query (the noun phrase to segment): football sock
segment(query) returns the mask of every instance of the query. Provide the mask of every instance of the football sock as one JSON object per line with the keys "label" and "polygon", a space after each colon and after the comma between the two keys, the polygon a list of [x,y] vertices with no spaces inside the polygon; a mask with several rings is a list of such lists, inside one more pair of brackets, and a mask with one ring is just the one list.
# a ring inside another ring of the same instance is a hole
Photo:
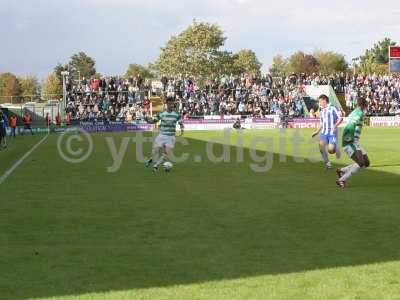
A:
{"label": "football sock", "polygon": [[151,163],[153,162],[157,162],[161,156],[159,155],[161,155],[159,149],[157,149],[153,148],[152,150]]}
{"label": "football sock", "polygon": [[159,166],[164,162],[166,158],[164,154],[161,155],[161,156],[154,165],[154,167],[158,167]]}
{"label": "football sock", "polygon": [[348,166],[350,167],[344,175],[340,179],[340,181],[346,181],[352,176],[358,172],[361,168],[360,167],[357,163],[352,164],[354,165]]}
{"label": "football sock", "polygon": [[345,173],[349,171],[353,165],[349,165],[349,166],[344,167],[339,170]]}
{"label": "football sock", "polygon": [[328,154],[326,150],[326,147],[322,148],[320,148],[320,152],[324,162],[326,164],[330,162],[329,159]]}

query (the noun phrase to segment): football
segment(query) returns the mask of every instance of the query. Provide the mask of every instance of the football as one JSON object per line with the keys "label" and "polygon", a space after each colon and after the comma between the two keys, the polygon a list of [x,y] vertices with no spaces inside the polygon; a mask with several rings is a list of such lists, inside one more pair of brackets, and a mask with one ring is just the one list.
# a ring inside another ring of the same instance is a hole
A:
{"label": "football", "polygon": [[165,162],[163,165],[164,168],[166,172],[172,171],[171,170],[173,166],[174,165],[170,162]]}

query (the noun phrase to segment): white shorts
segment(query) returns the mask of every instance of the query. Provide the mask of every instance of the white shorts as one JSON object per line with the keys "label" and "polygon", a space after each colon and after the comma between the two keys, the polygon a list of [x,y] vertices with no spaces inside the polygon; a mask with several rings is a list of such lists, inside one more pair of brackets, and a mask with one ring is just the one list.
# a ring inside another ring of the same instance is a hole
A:
{"label": "white shorts", "polygon": [[356,142],[348,144],[343,147],[344,152],[351,158],[353,158],[352,157],[356,151],[361,151],[363,155],[367,155],[367,152],[357,143]]}
{"label": "white shorts", "polygon": [[173,149],[176,141],[176,137],[174,136],[169,136],[161,134],[159,134],[154,141],[154,145],[153,143],[154,148],[161,148],[165,147]]}

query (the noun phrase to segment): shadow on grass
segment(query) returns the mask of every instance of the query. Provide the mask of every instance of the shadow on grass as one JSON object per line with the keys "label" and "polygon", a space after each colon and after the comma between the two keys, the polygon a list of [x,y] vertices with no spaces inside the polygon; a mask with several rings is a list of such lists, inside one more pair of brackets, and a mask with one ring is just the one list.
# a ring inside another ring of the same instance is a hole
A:
{"label": "shadow on grass", "polygon": [[[327,172],[317,163],[296,163],[289,156],[286,163],[279,163],[279,156],[274,154],[274,166],[269,173],[253,173],[249,167],[250,158],[248,151],[244,151],[245,163],[198,164],[192,161],[176,165],[171,174],[153,174],[131,158],[117,174],[107,174],[99,165],[108,158],[101,148],[96,153],[96,157],[82,166],[68,166],[54,157],[54,149],[45,147],[35,159],[55,162],[45,167],[41,164],[27,164],[31,174],[37,172],[36,183],[51,175],[51,184],[37,184],[22,175],[12,179],[3,193],[1,204],[1,268],[3,275],[0,284],[1,299],[22,299],[157,287],[239,278],[262,275],[287,273],[398,260],[400,256],[398,233],[400,229],[400,204],[398,200],[398,175],[367,170],[360,172],[352,181],[348,190],[336,189],[334,172]],[[190,139],[191,153],[204,155],[205,142]],[[222,145],[216,145],[216,152],[221,151]],[[233,155],[237,151],[231,146]]]}
{"label": "shadow on grass", "polygon": [[378,164],[374,165],[371,165],[371,168],[375,168],[390,167],[399,167],[400,165],[400,164]]}

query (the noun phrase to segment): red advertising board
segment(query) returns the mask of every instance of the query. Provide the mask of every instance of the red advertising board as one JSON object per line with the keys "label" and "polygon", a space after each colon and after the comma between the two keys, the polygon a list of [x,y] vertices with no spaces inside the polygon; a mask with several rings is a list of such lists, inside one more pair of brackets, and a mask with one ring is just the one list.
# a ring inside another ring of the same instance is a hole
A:
{"label": "red advertising board", "polygon": [[400,46],[393,46],[391,47],[390,48],[390,58],[400,58]]}
{"label": "red advertising board", "polygon": [[395,72],[400,73],[400,46],[393,46],[389,48],[389,71],[391,72]]}

